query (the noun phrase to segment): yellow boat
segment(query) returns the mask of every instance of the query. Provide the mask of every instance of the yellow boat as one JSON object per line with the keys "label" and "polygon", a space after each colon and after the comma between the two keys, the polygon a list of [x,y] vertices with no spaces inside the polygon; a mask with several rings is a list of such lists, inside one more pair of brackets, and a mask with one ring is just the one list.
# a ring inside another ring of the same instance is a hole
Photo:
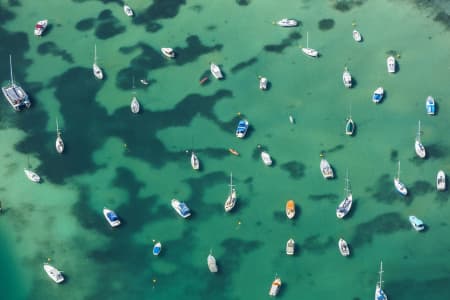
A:
{"label": "yellow boat", "polygon": [[295,214],[295,202],[292,200],[288,200],[286,204],[286,214],[289,219],[290,219],[294,218]]}

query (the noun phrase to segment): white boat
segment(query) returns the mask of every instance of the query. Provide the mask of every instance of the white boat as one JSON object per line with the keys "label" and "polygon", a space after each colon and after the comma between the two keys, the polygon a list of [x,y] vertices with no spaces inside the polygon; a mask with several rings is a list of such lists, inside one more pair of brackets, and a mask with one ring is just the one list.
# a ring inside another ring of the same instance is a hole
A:
{"label": "white boat", "polygon": [[219,66],[213,63],[211,63],[210,66],[210,70],[213,76],[217,79],[222,79],[223,77],[223,75]]}
{"label": "white boat", "polygon": [[354,132],[355,128],[355,124],[351,116],[349,116],[346,121],[345,130],[345,134],[349,136],[352,136]]}
{"label": "white boat", "polygon": [[425,226],[422,220],[421,220],[415,216],[409,216],[409,221],[412,227],[417,231],[423,231],[425,228]]}
{"label": "white boat", "polygon": [[350,255],[350,251],[347,242],[342,238],[340,238],[338,244],[340,252],[342,256],[348,256]]}
{"label": "white boat", "polygon": [[246,120],[240,120],[237,127],[235,134],[236,134],[236,137],[240,138],[244,138],[247,132],[249,126],[249,122]]}
{"label": "white boat", "polygon": [[268,83],[268,79],[265,77],[260,76],[259,79],[260,79],[259,82],[259,88],[262,90],[266,90],[267,88]]}
{"label": "white boat", "polygon": [[34,34],[37,36],[41,36],[45,30],[48,24],[48,20],[41,20],[37,22],[34,28]]}
{"label": "white boat", "polygon": [[121,222],[117,215],[114,211],[104,207],[103,210],[103,214],[105,218],[110,225],[112,227],[116,227],[120,225],[121,223]]}
{"label": "white boat", "polygon": [[48,276],[55,282],[58,283],[60,283],[64,281],[64,278],[61,271],[58,270],[58,269],[47,263],[44,263],[43,267]]}
{"label": "white boat", "polygon": [[418,130],[417,135],[415,141],[415,151],[418,157],[423,158],[427,157],[426,156],[426,151],[421,141],[420,121],[419,120],[418,126]]}
{"label": "white boat", "polygon": [[307,31],[307,46],[302,48],[303,53],[309,56],[314,57],[318,57],[319,54],[318,51],[312,48],[309,48],[309,34]]}
{"label": "white boat", "polygon": [[123,5],[123,9],[126,15],[130,17],[131,17],[135,14],[134,13],[130,6],[129,6],[125,4]]}
{"label": "white boat", "polygon": [[64,144],[63,140],[61,136],[61,133],[58,126],[58,121],[56,118],[57,133],[57,137],[55,143],[55,147],[58,153],[63,153],[64,149]]}
{"label": "white boat", "polygon": [[225,202],[224,206],[225,212],[227,212],[231,211],[234,207],[236,203],[237,198],[236,191],[233,184],[232,183],[232,173],[230,173],[230,182],[229,186],[230,188],[230,192],[228,197]]}
{"label": "white boat", "polygon": [[272,161],[271,157],[268,152],[264,151],[262,151],[261,154],[261,158],[263,162],[266,166],[270,166],[272,165]]}
{"label": "white boat", "polygon": [[38,183],[40,182],[40,176],[38,175],[34,172],[28,169],[24,169],[25,175],[26,173],[27,178],[33,182]]}
{"label": "white boat", "polygon": [[400,181],[400,160],[398,163],[398,168],[397,177],[394,178],[394,185],[397,191],[402,195],[406,196],[407,194],[407,189],[405,185]]}
{"label": "white boat", "polygon": [[384,91],[383,87],[378,87],[374,92],[372,97],[372,101],[375,103],[378,103],[382,101],[384,95]]}
{"label": "white boat", "polygon": [[396,61],[394,57],[395,56],[389,56],[387,59],[387,68],[389,73],[395,73],[396,69]]}
{"label": "white boat", "polygon": [[161,52],[164,53],[162,54],[169,58],[173,58],[175,57],[175,53],[173,49],[171,48],[161,48]]}
{"label": "white boat", "polygon": [[291,124],[295,124],[295,120],[293,116],[291,115],[289,115],[289,121]]}
{"label": "white boat", "polygon": [[334,178],[334,173],[332,168],[328,161],[324,158],[322,158],[320,164],[320,169],[322,174],[325,179],[329,179]]}
{"label": "white boat", "polygon": [[94,76],[98,79],[103,79],[103,73],[101,69],[97,63],[96,45],[94,45],[94,55],[93,72]]}
{"label": "white boat", "polygon": [[426,100],[426,110],[428,115],[435,115],[435,101],[433,97],[432,96],[428,96]]}
{"label": "white boat", "polygon": [[352,204],[352,193],[350,189],[350,186],[348,176],[348,172],[346,172],[345,188],[344,189],[345,193],[345,197],[344,199],[339,205],[336,210],[336,212],[337,218],[341,219],[345,217],[349,212],[351,210]]}
{"label": "white boat", "polygon": [[31,103],[27,94],[23,88],[14,81],[12,66],[12,57],[10,54],[10,82],[7,86],[2,86],[2,91],[7,101],[8,101],[15,111],[20,111],[31,106]]}
{"label": "white boat", "polygon": [[143,85],[147,85],[150,83],[145,79],[141,79],[140,81]]}
{"label": "white boat", "polygon": [[446,176],[443,170],[439,170],[437,174],[436,181],[437,190],[440,191],[445,191],[446,187]]}
{"label": "white boat", "polygon": [[207,258],[207,264],[209,269],[211,273],[215,273],[218,272],[218,268],[217,266],[215,257],[210,253]]}
{"label": "white boat", "polygon": [[353,30],[352,35],[353,35],[353,39],[357,42],[360,42],[362,39],[362,37],[359,31],[355,30]]}
{"label": "white boat", "polygon": [[200,164],[199,160],[195,153],[192,150],[191,157],[191,165],[194,170],[199,170]]}
{"label": "white boat", "polygon": [[186,218],[190,216],[191,214],[189,207],[183,202],[180,202],[180,201],[176,199],[172,199],[171,202],[171,204],[174,209],[181,217]]}
{"label": "white boat", "polygon": [[347,67],[345,67],[344,71],[342,76],[344,85],[347,88],[351,88],[352,86],[352,78],[350,72],[349,72]]}
{"label": "white boat", "polygon": [[138,101],[136,96],[133,96],[130,105],[131,112],[135,114],[139,113],[140,109],[140,106],[139,101]]}
{"label": "white boat", "polygon": [[296,211],[295,210],[295,202],[292,200],[288,200],[285,208],[286,214],[289,219],[293,219],[295,216]]}
{"label": "white boat", "polygon": [[286,244],[286,254],[289,255],[294,255],[295,249],[295,242],[292,238],[288,240]]}
{"label": "white boat", "polygon": [[278,277],[276,277],[274,281],[272,283],[271,287],[269,291],[269,295],[272,296],[277,296],[277,295],[282,284],[281,279]]}
{"label": "white boat", "polygon": [[375,292],[375,300],[388,300],[388,298],[382,289],[382,272],[383,274],[382,266],[382,262],[380,262],[380,267],[379,276],[380,274],[379,282],[377,282]]}
{"label": "white boat", "polygon": [[293,27],[298,26],[298,22],[294,19],[290,19],[284,18],[278,21],[277,20],[277,25],[281,26],[282,27]]}
{"label": "white boat", "polygon": [[162,249],[162,246],[160,242],[156,242],[158,243],[155,243],[153,247],[152,252],[154,256],[158,256],[160,253]]}

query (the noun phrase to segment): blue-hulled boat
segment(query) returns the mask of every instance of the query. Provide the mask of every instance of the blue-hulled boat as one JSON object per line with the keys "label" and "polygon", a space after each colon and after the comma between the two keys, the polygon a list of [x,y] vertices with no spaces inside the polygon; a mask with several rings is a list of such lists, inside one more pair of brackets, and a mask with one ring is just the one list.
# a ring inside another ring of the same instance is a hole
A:
{"label": "blue-hulled boat", "polygon": [[189,207],[183,202],[180,202],[180,201],[176,199],[172,199],[171,204],[172,206],[175,210],[181,217],[186,218],[190,216],[191,214]]}
{"label": "blue-hulled boat", "polygon": [[423,231],[425,228],[423,221],[418,218],[415,216],[409,216],[409,221],[414,229],[417,231]]}
{"label": "blue-hulled boat", "polygon": [[375,103],[378,103],[382,101],[384,94],[384,89],[382,87],[378,87],[374,92],[372,97],[372,101]]}
{"label": "blue-hulled boat", "polygon": [[236,132],[236,136],[239,138],[244,138],[247,132],[249,124],[247,120],[240,120],[237,127]]}
{"label": "blue-hulled boat", "polygon": [[162,247],[161,243],[159,242],[157,242],[154,246],[152,251],[153,253],[153,255],[158,256],[160,254]]}
{"label": "blue-hulled boat", "polygon": [[435,115],[435,101],[433,97],[432,96],[428,96],[426,100],[426,110],[428,115]]}

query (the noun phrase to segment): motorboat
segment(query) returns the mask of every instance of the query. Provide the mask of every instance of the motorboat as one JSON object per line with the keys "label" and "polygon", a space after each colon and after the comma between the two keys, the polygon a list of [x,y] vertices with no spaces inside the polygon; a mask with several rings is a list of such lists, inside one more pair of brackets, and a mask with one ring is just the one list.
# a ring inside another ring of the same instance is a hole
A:
{"label": "motorboat", "polygon": [[418,132],[415,141],[415,151],[418,157],[423,158],[427,157],[426,156],[426,151],[421,141],[420,120],[419,122],[418,125]]}
{"label": "motorboat", "polygon": [[286,254],[289,255],[294,255],[295,247],[295,242],[292,238],[288,240],[286,244]]}
{"label": "motorboat", "polygon": [[421,220],[415,216],[409,216],[409,221],[414,229],[417,231],[423,231],[425,228],[425,226],[422,220]]}
{"label": "motorboat", "polygon": [[295,124],[295,120],[293,116],[291,115],[289,115],[289,121],[291,124]]}
{"label": "motorboat", "polygon": [[443,170],[439,170],[437,174],[436,181],[437,190],[440,191],[445,191],[446,189],[446,176]]}
{"label": "motorboat", "polygon": [[132,17],[134,14],[133,10],[132,9],[129,5],[125,4],[123,5],[123,9],[125,13],[128,17]]}
{"label": "motorboat", "polygon": [[239,156],[239,152],[236,150],[232,148],[229,148],[228,151],[232,154],[236,156]]}
{"label": "motorboat", "polygon": [[169,58],[173,58],[175,57],[175,53],[173,49],[171,48],[161,48],[161,52],[164,53],[162,54]]}
{"label": "motorboat", "polygon": [[293,27],[298,26],[298,21],[294,19],[293,19],[284,18],[278,21],[277,20],[277,25],[278,25],[282,27]]}
{"label": "motorboat", "polygon": [[262,151],[261,154],[261,158],[263,162],[266,166],[270,166],[272,165],[272,161],[271,157],[268,152],[264,151]]}
{"label": "motorboat", "polygon": [[379,273],[380,277],[379,278],[379,282],[377,282],[375,292],[375,300],[388,300],[388,299],[382,288],[382,272],[383,274],[382,266],[382,262],[380,262],[380,269]]}
{"label": "motorboat", "polygon": [[249,126],[249,122],[246,120],[240,120],[237,127],[236,132],[236,137],[240,138],[244,138],[247,132]]}
{"label": "motorboat", "polygon": [[158,256],[160,253],[162,249],[162,246],[160,242],[156,242],[158,243],[155,243],[153,247],[152,252],[154,256]]}
{"label": "motorboat", "polygon": [[176,199],[172,199],[171,202],[171,204],[174,209],[181,217],[186,218],[190,216],[191,214],[189,207],[183,202],[180,202],[180,201]]}
{"label": "motorboat", "polygon": [[191,165],[194,170],[199,170],[200,166],[200,163],[198,158],[194,152],[192,150],[191,157]]}
{"label": "motorboat", "polygon": [[286,202],[286,206],[285,208],[286,214],[289,219],[293,219],[295,216],[296,211],[295,208],[295,204],[294,200],[289,200]]}
{"label": "motorboat", "polygon": [[44,263],[43,267],[48,276],[56,283],[60,283],[64,281],[64,278],[61,271],[58,270],[58,269],[47,263]]}
{"label": "motorboat", "polygon": [[324,158],[322,158],[320,164],[320,169],[322,174],[325,179],[330,179],[334,178],[334,173],[332,168],[328,161]]}
{"label": "motorboat", "polygon": [[121,223],[121,222],[117,215],[114,211],[104,207],[103,209],[103,213],[105,218],[110,225],[112,227],[116,227],[120,225]]}
{"label": "motorboat", "polygon": [[141,79],[140,81],[143,85],[147,85],[150,83],[145,79]]}
{"label": "motorboat", "polygon": [[269,295],[272,296],[277,296],[278,292],[279,294],[279,290],[281,287],[282,283],[280,278],[278,277],[276,277],[272,283],[271,287],[269,291]]}
{"label": "motorboat", "polygon": [[357,42],[360,42],[362,39],[362,37],[359,31],[357,30],[353,30],[352,35],[353,35],[353,39]]}
{"label": "motorboat", "polygon": [[345,67],[342,78],[343,78],[343,82],[345,87],[347,88],[351,88],[352,86],[352,78],[350,73],[347,68],[348,67]]}
{"label": "motorboat", "polygon": [[37,22],[34,28],[34,34],[37,36],[42,36],[42,35],[46,28],[48,24],[48,20],[41,20]]}
{"label": "motorboat", "polygon": [[387,68],[389,73],[395,73],[396,71],[396,61],[394,57],[395,56],[389,56],[387,59]]}
{"label": "motorboat", "polygon": [[426,110],[428,115],[435,115],[435,101],[433,97],[432,96],[428,96],[426,100]]}
{"label": "motorboat", "polygon": [[98,79],[103,79],[103,73],[101,69],[97,63],[96,44],[94,47],[94,55],[93,72],[94,76]]}
{"label": "motorboat", "polygon": [[355,128],[355,124],[351,117],[351,116],[347,118],[345,128],[345,134],[349,136],[352,136],[354,132]]}
{"label": "motorboat", "polygon": [[265,77],[261,77],[263,76],[259,77],[260,81],[259,79],[259,88],[262,90],[267,90],[268,83],[268,79]]}
{"label": "motorboat", "polygon": [[408,192],[406,187],[400,180],[400,160],[398,163],[398,168],[397,177],[394,178],[394,185],[397,191],[402,195],[406,196]]}
{"label": "motorboat", "polygon": [[307,55],[313,57],[318,57],[319,53],[318,51],[312,48],[309,48],[309,34],[307,31],[307,46],[301,48],[302,52]]}
{"label": "motorboat", "polygon": [[27,178],[33,182],[38,183],[40,182],[40,176],[31,170],[27,169],[24,169],[25,175],[26,173]]}
{"label": "motorboat", "polygon": [[27,94],[23,88],[14,81],[12,66],[12,57],[10,54],[10,81],[8,85],[2,87],[2,91],[6,99],[15,111],[20,111],[31,106],[31,102]]}
{"label": "motorboat", "polygon": [[209,269],[211,273],[217,273],[218,271],[218,269],[215,257],[210,253],[207,258],[207,264]]}
{"label": "motorboat", "polygon": [[338,244],[340,252],[342,256],[349,256],[350,254],[350,250],[346,241],[342,238],[340,238]]}
{"label": "motorboat", "polygon": [[61,133],[58,126],[58,122],[56,119],[57,133],[57,137],[55,143],[55,147],[57,151],[59,154],[63,153],[64,149],[64,144],[63,140],[61,136]]}
{"label": "motorboat", "polygon": [[210,70],[213,76],[217,79],[222,79],[223,77],[222,71],[221,70],[219,66],[213,63],[211,63],[210,66]]}
{"label": "motorboat", "polygon": [[232,173],[230,173],[230,185],[229,183],[230,190],[229,194],[225,202],[224,207],[225,212],[227,212],[231,211],[234,207],[236,203],[237,198],[236,191],[233,184],[232,183]]}
{"label": "motorboat", "polygon": [[131,112],[135,114],[139,113],[140,109],[140,105],[139,101],[138,101],[136,96],[133,96],[130,105]]}
{"label": "motorboat", "polygon": [[384,91],[383,87],[378,87],[374,92],[372,97],[372,101],[375,103],[380,103],[382,100],[384,95]]}
{"label": "motorboat", "polygon": [[345,217],[349,212],[351,210],[352,204],[352,193],[350,189],[350,186],[348,176],[348,172],[346,175],[346,181],[344,190],[345,192],[345,197],[339,205],[336,210],[336,214],[337,218],[341,219]]}

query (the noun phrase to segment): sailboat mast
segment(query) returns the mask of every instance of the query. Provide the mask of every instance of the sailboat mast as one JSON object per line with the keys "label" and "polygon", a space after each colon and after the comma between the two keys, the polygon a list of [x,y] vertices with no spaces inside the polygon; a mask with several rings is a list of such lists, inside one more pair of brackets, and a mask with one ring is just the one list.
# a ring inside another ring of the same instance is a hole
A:
{"label": "sailboat mast", "polygon": [[12,56],[11,54],[9,55],[10,61],[10,69],[11,85],[15,84],[14,83],[13,75],[12,66]]}
{"label": "sailboat mast", "polygon": [[307,32],[307,48],[309,48],[309,32]]}
{"label": "sailboat mast", "polygon": [[397,178],[400,179],[400,161],[398,161],[398,167]]}
{"label": "sailboat mast", "polygon": [[94,63],[96,64],[97,59],[96,50],[96,43],[94,46]]}
{"label": "sailboat mast", "polygon": [[381,289],[382,283],[382,272],[383,274],[382,265],[382,260],[380,263],[380,267],[379,276],[380,274],[379,285]]}
{"label": "sailboat mast", "polygon": [[230,196],[232,193],[233,188],[232,179],[232,172],[230,172]]}

